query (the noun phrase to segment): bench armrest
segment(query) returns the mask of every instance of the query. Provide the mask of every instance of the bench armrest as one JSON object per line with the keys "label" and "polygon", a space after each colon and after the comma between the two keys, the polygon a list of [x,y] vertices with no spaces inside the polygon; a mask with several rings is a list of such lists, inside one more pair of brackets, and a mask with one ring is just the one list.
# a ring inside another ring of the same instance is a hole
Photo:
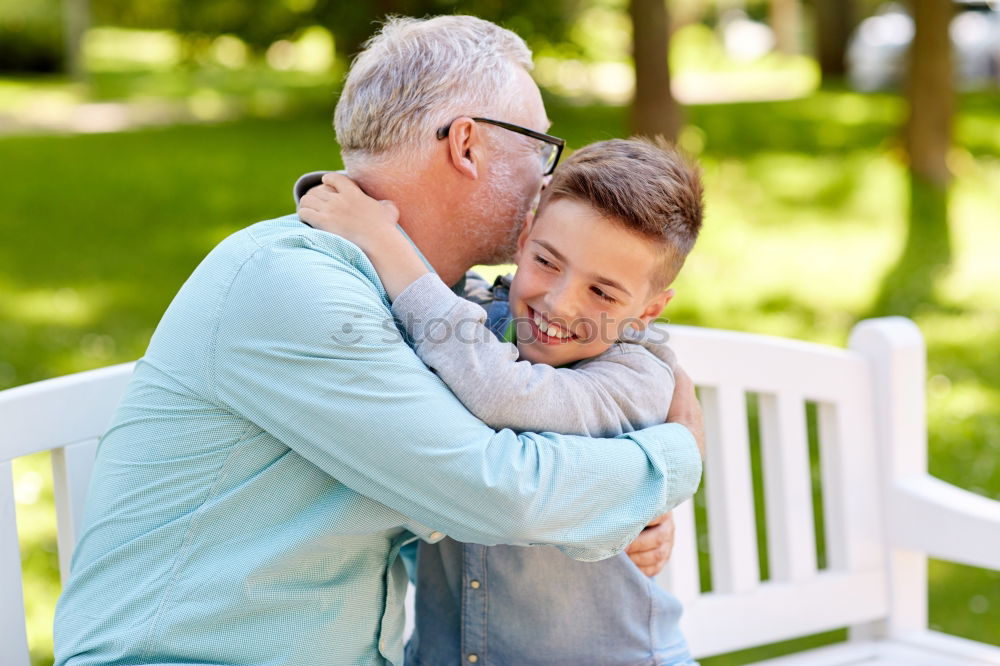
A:
{"label": "bench armrest", "polygon": [[893,546],[916,550],[933,557],[978,567],[1000,570],[1000,502],[966,491],[929,475],[919,475],[897,481],[888,492],[889,539]]}

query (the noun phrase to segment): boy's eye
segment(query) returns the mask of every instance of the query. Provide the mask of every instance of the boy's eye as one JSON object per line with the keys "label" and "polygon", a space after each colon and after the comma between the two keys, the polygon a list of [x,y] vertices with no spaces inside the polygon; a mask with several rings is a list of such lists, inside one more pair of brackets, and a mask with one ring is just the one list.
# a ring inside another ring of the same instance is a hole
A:
{"label": "boy's eye", "polygon": [[553,267],[553,264],[545,258],[540,255],[535,255],[535,261],[539,264],[545,267]]}
{"label": "boy's eye", "polygon": [[600,299],[609,303],[616,303],[617,301],[615,298],[609,295],[602,290],[596,287],[593,287],[592,290]]}

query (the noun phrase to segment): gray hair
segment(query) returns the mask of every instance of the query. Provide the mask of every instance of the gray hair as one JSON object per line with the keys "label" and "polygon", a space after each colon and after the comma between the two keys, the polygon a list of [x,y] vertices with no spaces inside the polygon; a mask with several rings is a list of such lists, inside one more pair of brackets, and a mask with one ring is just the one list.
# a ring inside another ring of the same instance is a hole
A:
{"label": "gray hair", "polygon": [[379,32],[367,41],[364,48],[353,61],[335,111],[334,123],[345,165],[379,161],[384,157],[406,155],[418,160],[421,142],[433,139],[435,130],[460,115],[486,115],[504,105],[502,110],[508,111],[518,104],[517,96],[507,91],[515,80],[517,69],[531,70],[531,51],[519,36],[490,22],[471,16],[455,15],[429,18],[389,17]]}

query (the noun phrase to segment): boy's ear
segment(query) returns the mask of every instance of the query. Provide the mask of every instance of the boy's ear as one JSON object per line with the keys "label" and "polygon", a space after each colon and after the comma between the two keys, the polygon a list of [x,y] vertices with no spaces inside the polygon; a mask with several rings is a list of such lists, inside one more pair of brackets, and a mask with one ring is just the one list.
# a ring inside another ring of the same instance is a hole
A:
{"label": "boy's ear", "polygon": [[639,318],[642,323],[643,329],[647,326],[659,316],[673,297],[675,293],[673,289],[667,289],[654,295],[647,304]]}
{"label": "boy's ear", "polygon": [[470,117],[459,117],[452,122],[447,138],[448,146],[448,156],[450,164],[464,176],[474,181],[478,178],[479,158],[479,147],[482,137],[478,130],[476,123]]}

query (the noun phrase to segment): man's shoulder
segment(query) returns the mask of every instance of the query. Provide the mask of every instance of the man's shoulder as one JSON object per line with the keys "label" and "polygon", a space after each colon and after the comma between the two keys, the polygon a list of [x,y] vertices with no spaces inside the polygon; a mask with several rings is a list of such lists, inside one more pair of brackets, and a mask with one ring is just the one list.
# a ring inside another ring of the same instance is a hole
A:
{"label": "man's shoulder", "polygon": [[229,265],[241,272],[252,272],[261,270],[276,271],[283,274],[311,273],[317,270],[334,275],[347,273],[380,286],[376,272],[365,254],[353,243],[333,234],[313,228],[304,223],[294,214],[255,223],[232,234],[216,246],[204,260],[210,265]]}
{"label": "man's shoulder", "polygon": [[361,309],[382,314],[388,311],[388,300],[373,266],[361,250],[347,240],[303,224],[294,214],[256,223],[232,234],[217,245],[205,258],[187,281],[175,301],[178,308],[185,304],[194,310],[210,310],[231,319],[244,310],[254,320],[279,322],[284,319],[302,321],[321,320],[330,316],[331,308],[341,313]]}

